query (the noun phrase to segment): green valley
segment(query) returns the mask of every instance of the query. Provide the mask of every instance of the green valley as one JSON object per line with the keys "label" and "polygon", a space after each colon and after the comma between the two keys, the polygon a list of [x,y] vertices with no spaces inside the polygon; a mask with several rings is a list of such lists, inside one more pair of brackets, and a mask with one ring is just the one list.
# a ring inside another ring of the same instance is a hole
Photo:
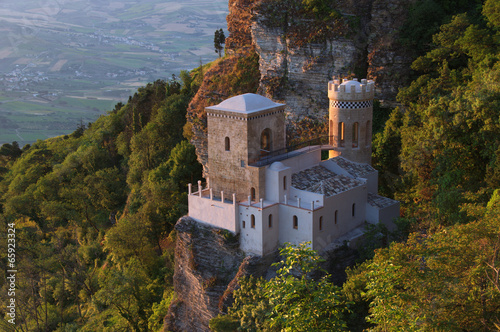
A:
{"label": "green valley", "polygon": [[215,30],[225,26],[225,17],[227,13],[227,1],[187,1],[180,3],[171,1],[151,0],[146,3],[135,1],[79,1],[31,0],[20,2],[9,1],[0,5],[0,115],[0,144],[16,141],[21,145],[32,143],[37,140],[70,133],[81,123],[93,122],[120,101],[124,101],[140,87],[158,79],[167,79],[185,69],[191,69],[216,58],[211,42]]}

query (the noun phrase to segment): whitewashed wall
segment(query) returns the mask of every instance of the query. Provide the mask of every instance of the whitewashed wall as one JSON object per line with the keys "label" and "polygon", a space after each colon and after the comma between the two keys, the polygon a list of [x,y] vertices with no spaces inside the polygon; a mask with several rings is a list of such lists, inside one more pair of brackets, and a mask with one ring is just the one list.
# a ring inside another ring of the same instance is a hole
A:
{"label": "whitewashed wall", "polygon": [[219,200],[212,200],[207,197],[200,197],[194,194],[188,195],[188,215],[192,218],[200,222],[226,229],[235,233],[239,232],[239,226],[237,222],[237,204],[229,203],[224,203]]}

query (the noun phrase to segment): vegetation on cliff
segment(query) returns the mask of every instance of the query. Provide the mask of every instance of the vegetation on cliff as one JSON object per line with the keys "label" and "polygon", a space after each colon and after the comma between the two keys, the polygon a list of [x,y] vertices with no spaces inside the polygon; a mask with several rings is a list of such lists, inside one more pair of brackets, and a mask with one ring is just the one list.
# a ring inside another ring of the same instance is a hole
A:
{"label": "vegetation on cliff", "polygon": [[[2,146],[1,216],[2,233],[6,234],[7,223],[15,224],[17,245],[16,258],[17,279],[16,288],[16,306],[18,314],[15,327],[19,331],[70,331],[80,329],[84,331],[124,330],[145,331],[160,329],[172,295],[170,288],[173,269],[173,254],[167,238],[178,218],[187,212],[186,184],[201,178],[201,166],[197,163],[194,148],[182,136],[181,129],[186,120],[186,108],[197,88],[188,72],[182,72],[179,79],[173,78],[169,81],[157,81],[139,89],[126,105],[117,104],[114,110],[83,129],[83,125],[71,135],[36,142],[33,146],[20,150],[15,144]],[[5,331],[12,330],[13,325],[5,322],[5,306],[0,324]],[[6,303],[7,292],[4,283],[0,297]],[[2,259],[4,273],[6,260]]]}
{"label": "vegetation on cliff", "polygon": [[[402,201],[404,230],[391,236],[400,240],[366,256],[371,258],[347,271],[348,279],[341,289],[311,271],[318,257],[305,247],[283,249],[284,260],[278,264],[277,276],[269,280],[242,279],[229,315],[213,320],[213,329],[244,330],[310,330],[314,325],[317,329],[386,331],[395,330],[493,330],[500,327],[500,256],[500,115],[500,7],[497,1],[487,0],[481,10],[450,17],[433,38],[433,46],[413,63],[413,68],[419,75],[410,86],[400,90],[398,98],[402,106],[392,112],[383,129],[374,138],[374,164],[381,172],[381,192]],[[194,147],[183,137],[183,133],[193,141],[203,142],[203,108],[236,94],[256,91],[259,79],[258,57],[252,48],[240,45],[220,60],[166,81],[159,80],[140,89],[125,105],[119,104],[107,115],[86,127],[81,125],[73,134],[41,141],[21,149],[16,143],[0,147],[0,230],[4,235],[9,224],[15,224],[17,247],[16,329],[20,331],[159,331],[174,295],[172,291],[174,224],[187,208],[186,184],[202,177]],[[310,16],[326,2],[320,1],[301,1]],[[6,331],[13,330],[2,307],[0,325]],[[1,262],[4,281],[8,261],[3,247]],[[8,286],[3,283],[0,298],[6,304]],[[448,1],[428,2],[445,6]]]}

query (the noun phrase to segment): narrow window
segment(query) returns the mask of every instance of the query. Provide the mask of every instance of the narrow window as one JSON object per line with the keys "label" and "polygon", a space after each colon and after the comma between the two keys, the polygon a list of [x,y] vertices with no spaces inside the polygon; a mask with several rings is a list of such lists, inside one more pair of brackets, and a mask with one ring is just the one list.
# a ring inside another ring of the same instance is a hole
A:
{"label": "narrow window", "polygon": [[268,218],[268,227],[271,228],[272,228],[272,214],[270,214]]}
{"label": "narrow window", "polygon": [[266,154],[270,152],[272,148],[271,134],[271,130],[269,128],[265,128],[261,134],[261,153]]}
{"label": "narrow window", "polygon": [[323,218],[324,217],[320,216],[319,223],[319,230],[322,231],[323,227]]}
{"label": "narrow window", "polygon": [[334,214],[334,223],[337,224],[338,218],[338,210],[336,210]]}
{"label": "narrow window", "polygon": [[285,175],[283,178],[283,190],[287,190],[287,185],[286,181],[287,179]]}
{"label": "narrow window", "polygon": [[255,188],[252,187],[251,190],[251,200],[254,201],[256,200],[256,192]]}
{"label": "narrow window", "polygon": [[298,229],[298,217],[294,215],[293,218],[293,229]]}
{"label": "narrow window", "polygon": [[329,133],[329,144],[332,145],[334,144],[333,139],[333,120],[330,120]]}
{"label": "narrow window", "polygon": [[368,146],[371,144],[371,122],[369,121],[367,121],[366,126],[365,141],[365,145]]}
{"label": "narrow window", "polygon": [[355,203],[353,203],[352,206],[352,215],[354,218],[355,214]]}
{"label": "narrow window", "polygon": [[353,148],[357,148],[358,146],[359,130],[359,126],[358,122],[355,122],[352,129],[352,146]]}
{"label": "narrow window", "polygon": [[251,218],[251,228],[255,228],[255,217],[252,213]]}
{"label": "narrow window", "polygon": [[344,138],[345,140],[344,133],[344,123],[342,122],[341,121],[338,125],[338,132],[339,146],[344,146]]}
{"label": "narrow window", "polygon": [[241,160],[241,167],[245,167],[245,161],[243,160]]}
{"label": "narrow window", "polygon": [[242,228],[245,228],[245,222],[243,219],[242,224]]}
{"label": "narrow window", "polygon": [[225,137],[225,151],[230,151],[230,139],[229,137]]}

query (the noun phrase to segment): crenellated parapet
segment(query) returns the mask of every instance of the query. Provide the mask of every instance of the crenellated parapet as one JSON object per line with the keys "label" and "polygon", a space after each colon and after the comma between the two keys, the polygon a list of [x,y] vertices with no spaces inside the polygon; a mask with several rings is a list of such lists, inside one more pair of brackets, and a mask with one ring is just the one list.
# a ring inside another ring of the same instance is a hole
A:
{"label": "crenellated parapet", "polygon": [[375,84],[373,80],[362,79],[360,83],[357,79],[349,80],[343,79],[342,83],[337,79],[329,82],[328,85],[328,96],[330,100],[345,101],[360,101],[373,100],[375,88]]}

